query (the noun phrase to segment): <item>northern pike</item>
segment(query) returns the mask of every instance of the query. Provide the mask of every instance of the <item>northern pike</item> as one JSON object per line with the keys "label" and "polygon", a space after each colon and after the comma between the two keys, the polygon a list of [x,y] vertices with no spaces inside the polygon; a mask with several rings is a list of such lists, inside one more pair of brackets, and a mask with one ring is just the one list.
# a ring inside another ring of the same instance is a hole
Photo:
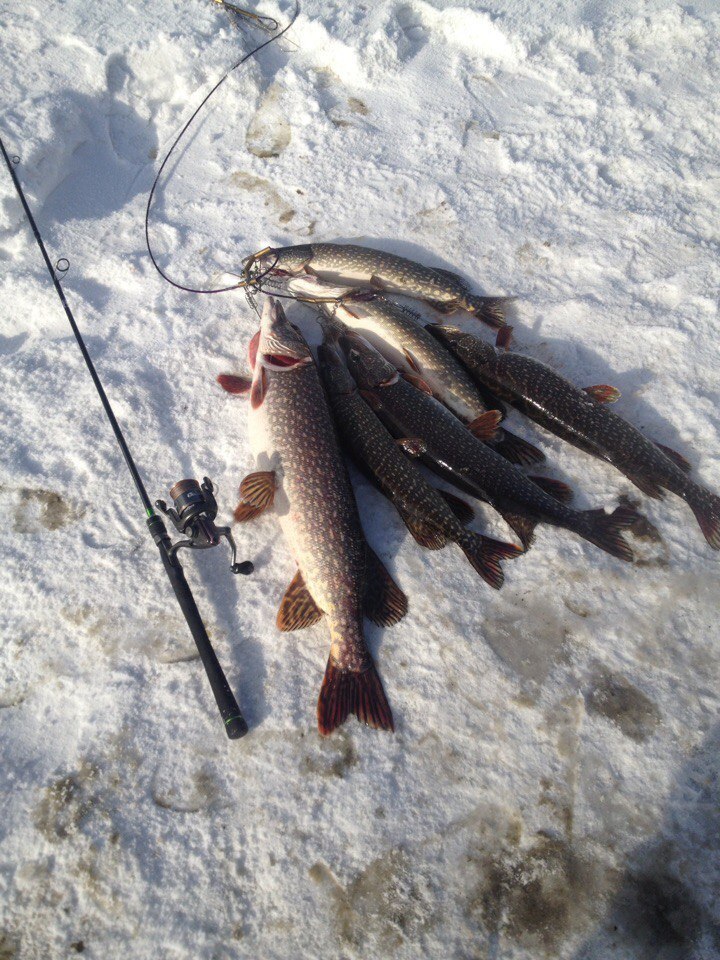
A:
{"label": "northern pike", "polygon": [[276,623],[284,631],[306,627],[326,617],[331,635],[331,649],[318,703],[318,724],[321,734],[328,734],[352,713],[371,727],[394,730],[392,715],[383,687],[364,639],[363,614],[382,626],[396,623],[407,611],[407,599],[365,541],[351,485],[321,382],[309,348],[301,334],[288,322],[280,305],[269,297],[265,302],[259,334],[252,340],[249,353],[253,372],[250,400],[249,435],[258,470],[243,480],[236,520],[246,520],[275,504],[286,539],[299,567],[281,602]]}
{"label": "northern pike", "polygon": [[423,300],[440,312],[451,313],[457,310],[465,310],[494,328],[505,325],[503,306],[508,297],[482,297],[472,293],[467,283],[458,275],[442,268],[427,267],[409,259],[372,248],[351,244],[316,243],[277,248],[269,248],[245,260],[246,273],[252,268],[259,275],[274,277],[286,277],[310,275],[331,283],[353,287],[369,287],[382,292],[392,292]]}
{"label": "northern pike", "polygon": [[421,438],[425,444],[424,460],[432,468],[439,467],[445,476],[458,477],[463,488],[476,490],[478,496],[492,504],[503,514],[513,513],[568,529],[616,557],[628,561],[633,559],[632,551],[622,537],[622,530],[636,523],[638,515],[633,509],[618,507],[611,516],[601,510],[575,511],[540,487],[539,481],[551,489],[564,486],[543,478],[531,479],[475,437],[438,401],[408,384],[382,356],[356,334],[347,334],[341,339],[350,370],[364,397],[395,436]]}
{"label": "northern pike", "polygon": [[403,450],[409,450],[412,456],[418,453],[417,441],[409,437],[396,442],[360,395],[356,384],[333,343],[333,337],[326,332],[325,343],[319,347],[319,364],[337,427],[351,454],[376,480],[381,489],[396,507],[411,533],[420,544],[431,549],[439,549],[452,541],[459,546],[477,573],[493,587],[500,588],[504,578],[501,566],[501,559],[517,556],[521,551],[518,547],[481,536],[466,529],[461,523],[442,494],[428,483]]}
{"label": "northern pike", "polygon": [[619,415],[607,408],[607,404],[619,400],[620,392],[612,386],[598,385],[580,389],[539,361],[509,352],[500,353],[495,348],[460,330],[433,325],[432,333],[451,349],[477,380],[541,426],[580,449],[614,466],[647,496],[662,500],[666,489],[682,498],[691,508],[709,545],[714,549],[720,549],[720,498],[688,476],[692,467],[683,456],[667,446],[651,441]]}
{"label": "northern pike", "polygon": [[[477,424],[484,430],[484,416],[489,410],[476,384],[461,363],[426,330],[419,315],[382,295],[368,299],[350,300],[326,306],[324,311],[358,333],[400,370],[411,383],[436,397],[465,423],[472,432]],[[494,439],[489,442],[497,452],[512,462],[527,465],[544,460],[544,455],[536,446],[498,426]]]}

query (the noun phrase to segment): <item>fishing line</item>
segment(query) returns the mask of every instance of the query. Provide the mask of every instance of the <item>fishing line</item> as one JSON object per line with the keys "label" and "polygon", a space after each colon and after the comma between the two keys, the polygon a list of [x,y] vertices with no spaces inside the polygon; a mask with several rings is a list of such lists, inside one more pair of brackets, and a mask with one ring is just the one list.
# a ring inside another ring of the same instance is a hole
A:
{"label": "fishing line", "polygon": [[[174,280],[166,274],[157,261],[151,247],[149,232],[149,219],[152,202],[162,174],[171,156],[181,140],[201,110],[219,88],[235,70],[259,53],[263,49],[279,39],[293,26],[300,12],[300,1],[295,0],[295,12],[284,28],[257,46],[241,58],[224,74],[203,99],[182,128],[169,149],[156,175],[149,194],[145,214],[145,238],[147,250],[153,265],[162,278],[177,289],[196,294],[213,294],[231,291],[248,285],[247,279],[227,287],[212,289],[199,289],[186,286]],[[228,3],[222,3],[245,16],[250,12]],[[272,18],[259,18],[254,14],[250,14],[252,19],[272,20]],[[268,24],[264,29],[270,29]]]}

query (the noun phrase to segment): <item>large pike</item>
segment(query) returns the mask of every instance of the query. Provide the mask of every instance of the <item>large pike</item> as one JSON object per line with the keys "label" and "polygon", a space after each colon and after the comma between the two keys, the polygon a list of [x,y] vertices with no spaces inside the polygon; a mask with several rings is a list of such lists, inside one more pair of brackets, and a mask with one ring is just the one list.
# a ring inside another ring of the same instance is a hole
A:
{"label": "large pike", "polygon": [[248,519],[275,503],[285,537],[299,568],[282,601],[277,618],[280,630],[292,630],[315,623],[324,615],[331,632],[331,649],[317,707],[320,733],[328,734],[352,713],[372,727],[393,730],[392,713],[363,635],[363,614],[383,626],[397,622],[407,610],[407,600],[364,539],[355,500],[318,373],[309,348],[301,334],[286,320],[281,306],[270,298],[266,299],[259,336],[251,345],[250,440],[258,471],[245,478],[241,486],[242,501],[235,518]]}
{"label": "large pike", "polygon": [[316,243],[263,250],[246,261],[246,272],[251,268],[261,275],[280,277],[311,275],[330,283],[353,287],[370,287],[381,292],[392,292],[423,300],[440,312],[451,313],[457,310],[465,310],[491,326],[496,328],[504,325],[503,305],[507,298],[499,297],[483,297],[473,294],[465,281],[458,275],[442,268],[427,267],[409,259],[375,249],[353,244]]}
{"label": "large pike", "polygon": [[502,399],[506,400],[541,426],[580,449],[615,466],[645,494],[656,499],[662,499],[667,489],[685,500],[693,511],[708,543],[715,549],[720,549],[720,498],[690,478],[691,465],[676,451],[648,439],[624,419],[605,405],[620,398],[619,391],[610,386],[600,385],[580,389],[545,365],[533,359],[509,352],[500,353],[491,346],[460,330],[433,325],[432,332],[453,351],[477,380]]}
{"label": "large pike", "polygon": [[405,382],[387,361],[356,334],[346,334],[341,341],[347,357],[350,370],[364,397],[396,436],[421,438],[426,443],[423,458],[431,468],[437,468],[452,480],[457,476],[461,487],[476,491],[475,495],[489,502],[503,514],[516,514],[568,529],[615,556],[628,561],[633,559],[632,552],[623,539],[621,531],[634,523],[639,515],[634,511],[620,506],[610,516],[603,510],[576,511],[551,495],[485,444],[480,442],[439,402]]}
{"label": "large pike", "polygon": [[502,559],[516,556],[522,551],[517,547],[475,534],[463,526],[440,491],[428,484],[418,469],[403,452],[403,443],[417,454],[416,441],[407,438],[398,444],[359,394],[357,386],[335,346],[332,333],[326,329],[325,341],[319,348],[319,365],[340,435],[354,458],[371,474],[387,497],[393,502],[411,533],[420,544],[431,549],[440,549],[450,542],[456,543],[463,551],[476,572],[492,586],[499,589],[504,579],[501,564]]}

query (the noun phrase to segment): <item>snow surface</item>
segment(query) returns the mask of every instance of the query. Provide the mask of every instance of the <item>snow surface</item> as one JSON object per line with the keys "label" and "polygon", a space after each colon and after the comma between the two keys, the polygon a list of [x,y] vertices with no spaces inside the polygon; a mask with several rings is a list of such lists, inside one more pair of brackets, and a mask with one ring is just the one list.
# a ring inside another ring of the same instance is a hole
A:
{"label": "snow surface", "polygon": [[[497,595],[480,582],[457,549],[421,553],[390,506],[359,479],[357,491],[369,538],[411,598],[409,616],[391,631],[368,628],[398,725],[392,737],[350,723],[327,741],[316,734],[315,703],[327,655],[327,628],[279,636],[274,613],[294,568],[272,515],[236,532],[242,555],[256,561],[254,577],[232,578],[221,550],[187,560],[187,574],[252,730],[242,741],[226,741],[203,671],[144,528],[143,513],[5,173],[0,226],[3,391],[0,482],[4,527],[2,568],[0,946],[2,960],[66,957],[203,958],[719,958],[720,894],[718,562],[681,501],[648,502],[620,475],[512,416],[512,427],[546,448],[549,474],[573,483],[580,506],[611,506],[623,495],[641,503],[651,523],[632,569],[562,531],[543,528],[530,554],[506,566],[507,584]],[[720,16],[713,0],[686,6],[661,0],[432,2],[307,0],[292,34],[226,83],[180,150],[152,217],[155,242],[172,273],[194,285],[212,282],[264,245],[354,238],[464,272],[480,292],[516,294],[518,346],[582,384],[609,382],[624,392],[617,408],[648,434],[688,455],[704,483],[720,489],[718,250],[720,211]],[[254,38],[208,0],[2,2],[0,8],[2,130],[52,254],[72,261],[65,288],[153,498],[184,476],[212,476],[228,519],[249,459],[244,401],[223,394],[213,379],[220,371],[241,371],[255,319],[241,294],[196,298],[171,289],[154,273],[144,250],[141,215],[154,172],[172,137],[211,84]],[[507,536],[502,524],[480,508],[476,527]],[[266,0],[261,10],[285,20],[292,5]]]}

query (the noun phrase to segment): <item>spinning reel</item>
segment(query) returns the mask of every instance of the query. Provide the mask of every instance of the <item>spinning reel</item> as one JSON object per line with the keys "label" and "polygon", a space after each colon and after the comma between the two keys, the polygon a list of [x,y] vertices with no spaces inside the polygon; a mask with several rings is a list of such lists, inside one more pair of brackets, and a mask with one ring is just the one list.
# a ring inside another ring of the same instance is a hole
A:
{"label": "spinning reel", "polygon": [[177,531],[187,538],[174,543],[168,552],[171,558],[181,549],[207,549],[219,545],[222,538],[227,540],[231,550],[231,571],[235,574],[249,575],[254,571],[253,563],[249,561],[237,562],[237,550],[230,527],[217,527],[214,522],[218,512],[213,485],[209,478],[204,476],[202,486],[196,479],[187,479],[179,481],[170,489],[169,494],[174,503],[174,507],[168,507],[165,501],[159,499],[155,503],[156,509],[170,519]]}

